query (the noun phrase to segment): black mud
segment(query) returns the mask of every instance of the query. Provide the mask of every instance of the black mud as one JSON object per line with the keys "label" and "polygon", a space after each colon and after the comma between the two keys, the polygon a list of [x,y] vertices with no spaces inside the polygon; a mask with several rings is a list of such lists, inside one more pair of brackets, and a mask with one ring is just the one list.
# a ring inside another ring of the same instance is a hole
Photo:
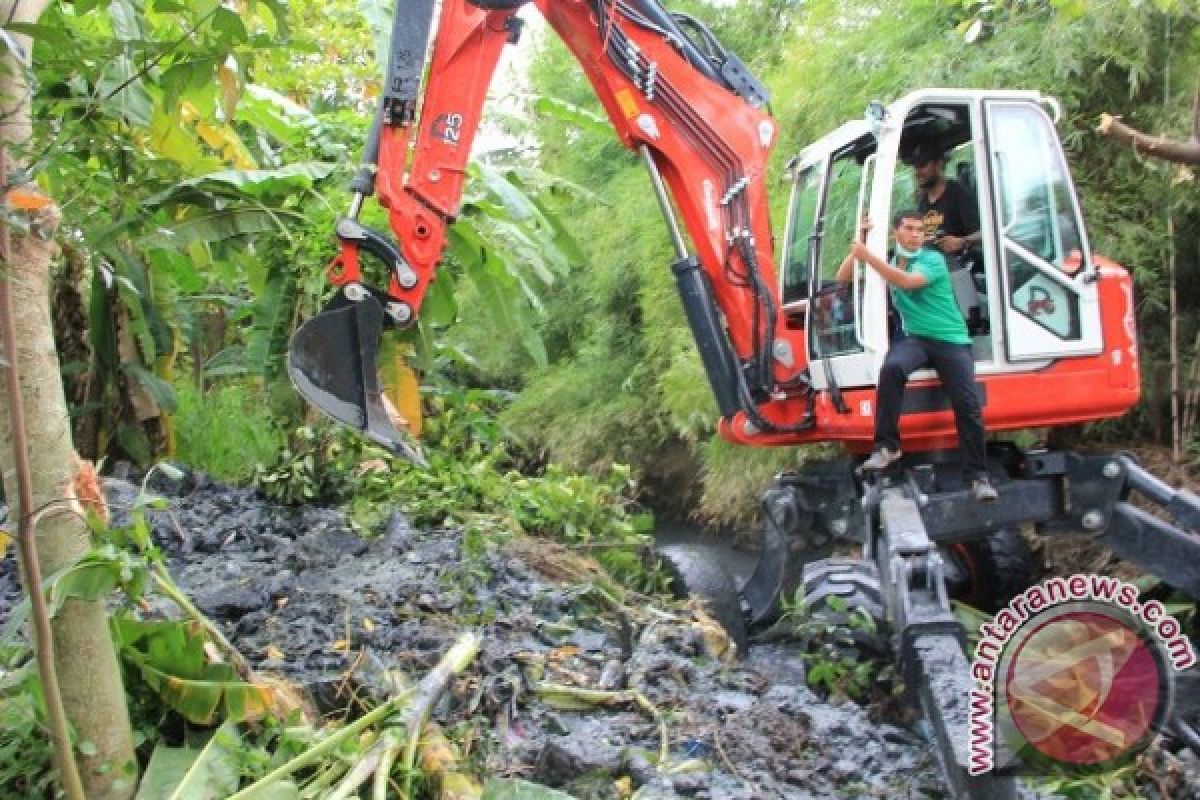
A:
{"label": "black mud", "polygon": [[[315,507],[292,509],[270,504],[254,491],[220,486],[198,477],[156,487],[170,501],[168,510],[150,512],[154,535],[179,583],[222,628],[256,668],[285,676],[310,689],[320,705],[344,704],[347,688],[370,686],[381,665],[419,675],[432,666],[459,634],[470,627],[483,634],[484,648],[436,712],[453,736],[470,739],[477,766],[493,776],[520,776],[569,791],[580,799],[617,797],[619,781],[639,790],[638,798],[932,798],[942,796],[929,741],[919,733],[873,719],[859,706],[823,703],[803,685],[803,665],[794,649],[776,644],[753,647],[745,660],[733,664],[716,656],[726,642],[692,611],[639,600],[622,603],[590,587],[595,567],[547,542],[470,538],[457,530],[414,530],[399,513],[369,542],[355,535],[339,512]],[[628,703],[601,709],[569,710],[534,691],[539,681],[610,690],[637,689],[666,720],[672,773],[658,769],[659,729],[652,716]],[[110,479],[105,484],[118,524],[137,487]],[[12,603],[14,577],[9,561],[0,561],[0,602]]]}

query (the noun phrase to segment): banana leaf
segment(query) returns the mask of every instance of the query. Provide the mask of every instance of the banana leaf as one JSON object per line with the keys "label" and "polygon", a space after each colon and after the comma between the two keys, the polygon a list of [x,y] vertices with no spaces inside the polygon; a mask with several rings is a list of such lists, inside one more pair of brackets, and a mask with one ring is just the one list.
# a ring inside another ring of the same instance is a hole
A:
{"label": "banana leaf", "polygon": [[141,781],[135,800],[219,800],[237,791],[239,779],[237,752],[242,741],[235,724],[227,723],[212,733],[202,747],[173,747],[159,745],[153,753]]}
{"label": "banana leaf", "polygon": [[118,642],[122,657],[136,667],[145,682],[160,695],[166,704],[190,721],[199,724],[212,724],[219,718],[235,721],[260,719],[270,710],[275,691],[268,686],[247,683],[239,678],[231,664],[210,663],[204,649],[206,639],[196,624],[186,621],[147,621],[119,619],[114,621],[114,639]]}

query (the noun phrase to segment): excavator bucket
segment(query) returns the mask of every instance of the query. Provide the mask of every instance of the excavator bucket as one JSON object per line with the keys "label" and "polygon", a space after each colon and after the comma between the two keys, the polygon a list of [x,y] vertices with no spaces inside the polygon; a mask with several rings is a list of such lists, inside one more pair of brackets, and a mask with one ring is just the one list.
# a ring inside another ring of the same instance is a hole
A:
{"label": "excavator bucket", "polygon": [[296,388],[307,401],[334,419],[355,428],[396,455],[422,466],[427,465],[419,446],[397,426],[398,416],[382,392],[378,375],[377,357],[385,312],[379,300],[370,294],[357,301],[351,301],[339,292],[321,312],[303,324],[292,337],[288,353],[288,372]]}

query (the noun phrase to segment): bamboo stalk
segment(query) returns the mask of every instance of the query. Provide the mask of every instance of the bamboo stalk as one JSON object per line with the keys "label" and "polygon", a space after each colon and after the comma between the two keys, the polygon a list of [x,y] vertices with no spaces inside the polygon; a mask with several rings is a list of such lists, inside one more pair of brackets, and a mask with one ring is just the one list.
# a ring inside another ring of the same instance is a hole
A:
{"label": "bamboo stalk", "polygon": [[405,693],[390,699],[359,719],[288,761],[251,785],[229,797],[228,800],[248,800],[274,785],[284,778],[299,770],[315,764],[338,747],[342,742],[399,710],[410,697]]}
{"label": "bamboo stalk", "polygon": [[[4,330],[5,372],[18,491],[18,553],[31,603],[36,658],[50,725],[51,735],[63,789],[69,800],[87,800],[71,745],[66,715],[58,680],[52,632],[40,572],[33,520],[33,491],[24,412],[20,389],[16,331],[13,320],[9,274],[12,267],[10,234],[7,221],[0,216],[0,259],[3,263],[3,272],[0,276],[0,321]],[[0,147],[0,180],[8,181],[7,149]]]}
{"label": "bamboo stalk", "polygon": [[1183,391],[1183,435],[1186,441],[1192,439],[1200,412],[1200,333],[1198,333],[1192,351],[1192,358],[1185,387]]}
{"label": "bamboo stalk", "polygon": [[401,737],[386,734],[380,739],[383,747],[379,763],[375,772],[372,796],[374,800],[387,800],[387,792],[389,784],[389,778],[397,756],[404,745],[404,741]]}
{"label": "bamboo stalk", "polygon": [[418,686],[413,701],[405,711],[404,718],[408,740],[405,748],[404,761],[405,772],[404,781],[404,794],[411,797],[411,785],[421,733],[435,706],[454,676],[464,670],[475,658],[481,645],[481,638],[472,632],[462,635],[452,648],[446,653],[435,668],[422,679]]}

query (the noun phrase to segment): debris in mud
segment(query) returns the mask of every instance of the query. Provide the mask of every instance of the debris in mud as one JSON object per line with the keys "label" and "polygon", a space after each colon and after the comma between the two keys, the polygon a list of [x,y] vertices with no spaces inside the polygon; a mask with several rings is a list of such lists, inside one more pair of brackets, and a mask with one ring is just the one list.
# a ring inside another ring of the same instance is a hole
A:
{"label": "debris in mud", "polygon": [[[556,543],[513,536],[484,537],[454,529],[419,529],[395,512],[373,539],[358,538],[339,511],[315,507],[290,508],[267,503],[255,490],[224,487],[193,474],[181,482],[158,482],[168,507],[146,513],[176,581],[228,636],[256,669],[302,684],[325,711],[345,709],[357,692],[389,696],[388,670],[424,675],[467,629],[480,633],[483,644],[473,664],[453,682],[433,713],[442,730],[462,744],[472,772],[494,778],[529,779],[584,800],[632,795],[637,798],[925,798],[943,795],[928,740],[902,727],[880,722],[859,705],[826,703],[804,686],[804,665],[798,648],[782,643],[754,646],[740,662],[729,658],[729,642],[705,615],[692,608],[625,595],[611,586],[592,560]],[[138,486],[109,478],[105,483],[116,526],[125,522]],[[0,597],[11,597],[13,578],[4,572],[0,562]],[[158,613],[175,613],[164,602]]]}
{"label": "debris in mud", "polygon": [[[257,670],[278,673],[305,686],[326,709],[345,705],[349,693],[378,686],[385,668],[418,675],[427,671],[466,628],[480,631],[484,643],[475,664],[455,682],[434,715],[447,731],[470,738],[475,767],[489,776],[524,778],[561,789],[582,800],[613,796],[622,779],[642,797],[759,798],[926,796],[939,782],[925,742],[902,729],[874,723],[857,705],[825,705],[804,687],[800,655],[779,644],[751,651],[748,659],[732,664],[710,620],[688,608],[661,608],[617,596],[593,561],[557,544],[514,537],[480,537],[453,530],[417,530],[396,512],[373,540],[360,539],[340,513],[326,508],[273,506],[252,490],[225,487],[194,474],[181,483],[157,487],[170,493],[167,509],[147,511],[153,534],[179,584],[226,633]],[[116,524],[124,522],[138,487],[111,479],[105,481]],[[538,691],[552,685],[582,689],[553,699]],[[664,728],[668,763],[660,763]]]}

